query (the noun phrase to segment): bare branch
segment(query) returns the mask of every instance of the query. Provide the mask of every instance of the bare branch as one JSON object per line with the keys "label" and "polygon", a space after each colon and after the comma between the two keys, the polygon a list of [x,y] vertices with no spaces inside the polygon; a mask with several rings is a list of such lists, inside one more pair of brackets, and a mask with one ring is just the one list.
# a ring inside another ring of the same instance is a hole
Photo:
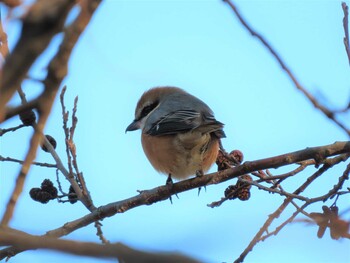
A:
{"label": "bare branch", "polygon": [[350,64],[350,47],[349,34],[348,23],[349,25],[348,17],[349,13],[348,12],[348,7],[346,3],[344,2],[342,2],[342,7],[344,14],[343,23],[344,33],[345,35],[343,40],[347,56],[349,61],[349,66]]}
{"label": "bare branch", "polygon": [[[245,258],[248,254],[261,239],[263,233],[267,232],[268,228],[274,220],[278,218],[286,208],[293,200],[291,197],[287,197],[281,205],[276,209],[274,213],[270,214],[268,218],[264,224],[248,245],[241,254],[234,262],[236,263],[243,262]],[[314,180],[320,176],[330,168],[335,165],[343,161],[344,161],[344,156],[339,156],[331,159],[327,162],[318,170],[312,175],[299,187],[292,193],[298,195],[306,189]],[[293,214],[283,225],[281,228],[285,225],[293,220],[295,216],[299,213],[299,209],[298,212]],[[303,209],[310,203],[309,202],[307,202],[300,208]]]}
{"label": "bare branch", "polygon": [[81,242],[69,240],[60,240],[52,237],[34,236],[16,231],[2,230],[0,233],[0,245],[14,245],[22,249],[48,249],[79,255],[101,258],[101,257],[108,258],[116,258],[121,262],[143,262],[147,263],[160,262],[165,262],[176,263],[178,262],[191,263],[200,262],[191,258],[175,253],[150,253],[133,249],[121,243],[107,244],[102,245],[100,244],[89,242]]}
{"label": "bare branch", "polygon": [[25,104],[22,104],[16,107],[12,108],[6,107],[5,109],[6,113],[4,119],[4,121],[9,119],[23,112],[34,109],[38,108],[39,102],[38,104],[39,100],[38,98],[34,99]]}
{"label": "bare branch", "polygon": [[18,126],[5,129],[1,129],[0,127],[0,137],[9,132],[13,132],[24,127],[26,127],[26,125],[22,124],[18,125]]}
{"label": "bare branch", "polygon": [[[323,154],[324,158],[344,153],[350,153],[350,142],[338,142],[334,144],[321,147],[307,148],[307,149],[282,155],[250,162],[246,162],[241,165],[219,172],[208,174],[206,176],[193,178],[176,183],[170,188],[167,186],[160,186],[150,190],[143,191],[138,195],[127,199],[112,203],[106,205],[98,208],[98,210],[72,222],[65,224],[64,229],[60,228],[56,230],[48,232],[49,235],[58,236],[65,235],[73,231],[78,228],[82,227],[91,223],[98,219],[112,216],[118,213],[123,213],[128,210],[143,205],[149,205],[156,202],[168,199],[171,196],[191,189],[195,189],[213,184],[217,184],[237,177],[244,174],[262,169],[275,168],[293,163],[319,157]],[[343,160],[345,156],[341,156],[339,162]]]}
{"label": "bare branch", "polygon": [[[65,17],[74,4],[74,1],[61,0],[49,1],[39,0],[34,4],[23,22],[23,27],[22,34],[18,42],[14,51],[10,54],[4,67],[0,85],[0,122],[2,118],[2,108],[11,97],[13,93],[27,73],[29,68],[39,54],[44,50],[54,34],[58,32],[63,25]],[[38,123],[35,127],[35,132],[32,137],[30,147],[16,181],[16,184],[9,201],[0,225],[7,225],[12,217],[17,200],[22,191],[25,179],[31,164],[35,157],[37,148],[43,135],[42,131],[44,127],[60,85],[67,72],[67,65],[69,57],[76,42],[88,23],[100,0],[92,0],[87,2],[87,8],[83,9],[77,18],[65,31],[65,35],[57,53],[51,61],[48,67],[48,73],[46,79],[44,80],[45,88],[38,102],[39,118]],[[90,210],[94,208],[93,204],[85,199],[85,204]],[[17,57],[27,51],[32,56],[24,56],[26,60],[21,57]],[[80,190],[79,186],[75,185],[77,192]]]}
{"label": "bare branch", "polygon": [[[37,162],[33,162],[32,165],[33,165],[49,168],[57,168],[57,165],[56,164],[52,164]],[[0,155],[0,161],[5,161],[18,163],[23,164],[23,161],[9,157],[4,157]]]}
{"label": "bare branch", "polygon": [[294,84],[297,89],[303,93],[308,100],[312,103],[314,107],[318,109],[327,117],[334,123],[337,125],[343,130],[350,136],[350,130],[346,126],[336,119],[334,112],[322,105],[316,100],[306,88],[302,86],[290,69],[282,59],[280,55],[277,52],[268,42],[264,37],[253,29],[247,22],[240,13],[237,8],[232,1],[228,0],[222,0],[229,5],[241,23],[249,32],[253,36],[259,39],[261,42],[269,51],[278,62],[281,67],[286,73]]}
{"label": "bare branch", "polygon": [[[46,236],[57,237],[61,237],[101,219],[112,216],[118,213],[123,213],[133,208],[143,205],[149,205],[159,201],[166,200],[171,196],[188,190],[212,184],[217,184],[232,179],[244,174],[259,170],[265,169],[274,168],[311,159],[317,159],[323,156],[323,159],[328,157],[345,153],[350,153],[350,142],[338,142],[333,144],[320,147],[309,148],[299,151],[250,162],[246,162],[241,165],[225,170],[178,182],[173,184],[171,188],[167,186],[160,186],[150,190],[143,191],[138,195],[130,198],[105,205],[100,207],[91,213],[85,216],[65,224],[61,227],[47,232]],[[324,162],[323,168],[317,171],[306,183],[296,190],[293,194],[299,194],[308,186],[308,182],[312,183],[313,177],[317,177],[330,167],[330,165],[336,165],[329,160]],[[15,248],[10,248],[4,252],[15,254],[22,251]],[[287,206],[292,199],[287,197],[284,206]],[[339,162],[343,160],[344,156],[335,160]],[[258,240],[263,232],[258,235],[257,240]],[[273,218],[270,219],[272,223]],[[282,212],[282,210],[276,210]]]}
{"label": "bare branch", "polygon": [[66,0],[55,0],[49,1],[43,0],[39,0],[34,3],[23,20],[23,24],[21,36],[14,50],[7,57],[6,62],[3,68],[2,75],[0,81],[0,122],[3,121],[5,114],[5,106],[25,77],[29,69],[38,56],[40,55],[50,42],[53,36],[62,30],[66,16],[74,4],[74,1]]}

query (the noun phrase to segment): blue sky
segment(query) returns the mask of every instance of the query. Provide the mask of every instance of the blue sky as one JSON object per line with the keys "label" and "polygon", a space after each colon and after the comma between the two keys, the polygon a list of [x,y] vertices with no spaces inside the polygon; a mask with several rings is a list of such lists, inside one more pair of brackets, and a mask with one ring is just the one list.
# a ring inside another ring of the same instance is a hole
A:
{"label": "blue sky", "polygon": [[[152,188],[165,183],[166,177],[157,173],[148,162],[142,151],[139,132],[124,134],[126,126],[132,121],[136,102],[143,92],[151,87],[165,85],[179,86],[206,102],[213,110],[217,119],[224,123],[227,136],[223,143],[227,150],[240,149],[247,160],[259,159],[314,146],[324,145],[349,138],[314,108],[294,86],[267,50],[243,28],[227,5],[220,1],[120,1],[106,0],[101,5],[73,52],[69,65],[69,73],[63,84],[68,86],[66,94],[66,107],[71,110],[75,96],[79,95],[78,114],[79,121],[75,136],[79,165],[84,175],[96,206],[137,195],[136,190]],[[172,205],[167,201],[144,207],[139,207],[103,221],[105,235],[112,242],[120,241],[139,249],[182,252],[207,262],[231,262],[239,255],[270,214],[280,205],[284,198],[253,189],[251,199],[247,202],[232,201],[214,209],[208,208],[207,204],[220,199],[230,182],[216,186],[210,186],[198,198],[196,190],[180,194]],[[331,108],[340,108],[346,105],[350,96],[350,81],[349,66],[343,45],[342,10],[340,1],[235,1],[246,20],[274,46],[303,85],[318,99]],[[257,245],[245,262],[350,262],[350,242],[345,240],[335,241],[330,239],[327,232],[323,239],[317,239],[317,227],[296,223],[288,226],[277,236]],[[87,210],[82,205],[59,204],[55,201],[43,206],[30,200],[28,193],[32,187],[38,187],[43,179],[50,178],[55,181],[55,170],[32,167],[11,225],[33,234],[41,234],[86,214]],[[1,155],[23,159],[32,131],[28,128],[1,137]],[[0,163],[0,211],[2,214],[20,167],[11,163]],[[11,262],[81,262],[78,257],[50,252],[35,251],[23,253],[15,257]],[[57,100],[45,131],[58,141],[57,151],[65,161],[65,148],[60,105]],[[336,183],[344,164],[318,180],[306,194],[320,195]],[[49,48],[29,73],[34,78],[43,78],[48,59],[54,54],[61,36],[57,36]],[[68,238],[87,241],[98,241],[93,225],[72,233]],[[25,81],[23,87],[29,99],[43,90],[37,82]],[[15,21],[7,24],[10,46],[13,47],[19,32],[19,23]],[[285,185],[286,190],[292,191],[312,173],[312,168]],[[54,162],[46,152],[38,151],[37,161]],[[0,127],[9,127],[18,124],[19,120],[14,118]],[[349,199],[339,202],[340,208],[348,208]],[[316,204],[308,212],[320,211],[322,204]],[[113,262],[86,258],[86,262]],[[280,174],[287,169],[277,169],[270,172]],[[294,211],[290,208],[282,221]],[[62,177],[61,182],[67,189],[68,185]],[[342,117],[345,121],[350,119],[349,114]],[[18,98],[14,98],[12,104],[18,103]],[[344,217],[349,220],[349,213]]]}

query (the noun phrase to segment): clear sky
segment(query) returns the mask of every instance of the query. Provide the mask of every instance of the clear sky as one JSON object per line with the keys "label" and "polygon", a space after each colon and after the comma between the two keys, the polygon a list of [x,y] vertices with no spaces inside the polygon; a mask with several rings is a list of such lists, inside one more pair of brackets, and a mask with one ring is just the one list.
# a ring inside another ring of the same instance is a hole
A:
{"label": "clear sky", "polygon": [[[213,110],[217,119],[225,124],[226,139],[222,142],[227,150],[240,149],[247,160],[254,160],[310,147],[324,145],[343,140],[349,140],[347,136],[315,109],[294,86],[267,50],[243,28],[227,5],[220,0],[200,1],[128,1],[106,0],[101,5],[73,52],[69,65],[69,74],[63,83],[68,87],[66,95],[66,107],[71,110],[75,96],[79,95],[78,114],[79,121],[75,136],[79,163],[96,206],[102,205],[136,195],[136,190],[149,189],[165,183],[166,177],[157,173],[148,162],[142,151],[139,132],[125,133],[125,129],[132,120],[136,103],[143,92],[151,87],[165,85],[179,86],[206,102]],[[253,189],[251,199],[246,202],[234,201],[225,203],[219,208],[208,208],[207,204],[220,199],[230,182],[221,185],[209,186],[198,198],[196,190],[180,194],[171,206],[169,200],[145,207],[139,207],[103,221],[103,231],[111,242],[123,242],[135,248],[156,251],[179,251],[207,262],[232,262],[243,250],[268,217],[283,201],[282,197]],[[235,1],[243,15],[252,26],[266,37],[281,55],[304,86],[318,99],[331,108],[344,108],[350,98],[350,81],[349,66],[343,43],[342,10],[340,1],[278,0],[272,1]],[[277,236],[257,245],[244,262],[350,262],[350,242],[346,240],[331,241],[328,230],[323,239],[316,237],[317,227],[295,222],[288,226]],[[11,226],[35,234],[42,234],[88,213],[81,204],[60,204],[54,201],[44,205],[32,201],[27,194],[32,187],[38,187],[43,179],[48,178],[55,182],[55,171],[33,166],[26,182],[24,192],[19,201]],[[26,128],[0,138],[1,155],[24,159],[32,129]],[[34,251],[19,254],[9,262],[82,262],[79,257],[54,252]],[[15,163],[0,163],[0,212],[2,215],[19,168]],[[57,101],[44,132],[56,138],[58,154],[65,160],[64,138],[60,105]],[[322,177],[306,194],[312,196],[320,195],[336,183],[343,169],[335,169]],[[48,59],[56,52],[59,35],[29,74],[34,78],[43,78]],[[93,225],[70,234],[67,238],[98,242]],[[26,81],[23,86],[28,98],[32,98],[43,89],[36,81]],[[5,25],[12,48],[19,33],[19,23],[15,21]],[[312,173],[312,168],[284,186],[291,192]],[[52,158],[46,153],[39,150],[37,160],[52,163]],[[19,120],[15,117],[0,127],[10,127],[19,124]],[[344,198],[339,204],[341,210],[349,207],[349,199]],[[321,211],[322,203],[311,207],[307,212]],[[87,258],[84,262],[114,262]],[[280,174],[287,169],[277,169],[270,172]],[[282,219],[286,219],[294,209],[289,209]],[[62,175],[61,181],[66,190],[68,185]],[[349,211],[343,218],[350,220]],[[350,120],[349,113],[342,120]]]}

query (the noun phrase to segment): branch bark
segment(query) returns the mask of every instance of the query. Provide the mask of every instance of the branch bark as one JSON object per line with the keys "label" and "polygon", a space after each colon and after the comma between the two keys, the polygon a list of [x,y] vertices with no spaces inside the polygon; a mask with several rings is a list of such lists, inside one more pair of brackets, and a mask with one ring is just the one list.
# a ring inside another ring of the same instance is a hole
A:
{"label": "branch bark", "polygon": [[50,42],[53,36],[62,31],[67,14],[74,5],[75,1],[65,0],[53,0],[49,1],[43,0],[38,0],[31,8],[23,20],[23,25],[20,38],[12,52],[7,57],[6,62],[3,68],[0,83],[0,122],[3,121],[5,113],[5,106],[16,91],[17,87],[21,84],[29,69],[36,59],[46,48]]}
{"label": "branch bark", "polygon": [[[55,34],[62,29],[66,17],[69,11],[74,6],[74,1],[58,0],[48,2],[45,0],[38,0],[31,8],[23,23],[23,30],[19,41],[15,49],[9,56],[4,67],[0,85],[0,122],[3,121],[5,105],[12,96],[21,82],[30,67],[37,57],[46,47],[53,36]],[[8,202],[5,212],[1,220],[1,225],[8,225],[13,215],[16,203],[23,189],[23,186],[31,164],[35,158],[37,148],[43,135],[42,133],[56,96],[61,83],[67,73],[67,66],[70,55],[81,34],[84,30],[101,0],[86,0],[83,5],[81,12],[77,18],[65,31],[65,35],[57,53],[49,64],[46,78],[44,81],[45,88],[38,101],[39,120],[35,128],[35,132],[31,139],[30,146],[20,172],[17,177],[15,187]],[[94,209],[93,204],[86,199],[82,199],[83,203],[90,210]],[[77,184],[72,184],[77,193],[81,190]],[[27,53],[32,55],[22,57],[22,56]]]}
{"label": "branch bark", "polygon": [[[306,148],[306,149],[277,156],[259,160],[244,163],[236,167],[199,177],[197,177],[175,183],[170,187],[166,185],[143,191],[138,195],[127,199],[111,203],[100,207],[96,210],[84,216],[73,221],[69,222],[58,228],[47,232],[44,236],[57,237],[62,237],[78,229],[105,218],[110,217],[118,213],[123,213],[131,209],[144,205],[150,205],[154,203],[168,199],[171,196],[191,189],[195,189],[209,185],[216,184],[232,179],[244,174],[266,169],[275,168],[313,159],[318,163],[324,161],[326,158],[342,154],[350,154],[350,140],[343,142],[337,142],[333,144],[317,147]],[[0,259],[12,254],[17,254],[22,250],[11,246],[0,254]]]}
{"label": "branch bark", "polygon": [[81,242],[69,240],[61,240],[50,237],[35,236],[23,233],[6,230],[3,229],[0,233],[0,245],[14,245],[22,250],[37,249],[49,249],[77,255],[88,256],[99,258],[116,258],[121,262],[141,262],[145,263],[164,262],[175,263],[179,262],[188,263],[198,263],[199,261],[177,253],[151,253],[133,249],[121,243],[107,244],[102,245],[100,244],[89,242]]}

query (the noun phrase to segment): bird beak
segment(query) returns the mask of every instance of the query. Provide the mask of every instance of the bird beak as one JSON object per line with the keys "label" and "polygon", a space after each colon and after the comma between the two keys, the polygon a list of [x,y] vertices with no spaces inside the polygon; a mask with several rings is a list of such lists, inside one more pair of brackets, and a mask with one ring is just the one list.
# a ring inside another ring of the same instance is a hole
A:
{"label": "bird beak", "polygon": [[125,133],[129,131],[133,131],[139,129],[140,129],[140,122],[139,120],[135,120],[126,128]]}

